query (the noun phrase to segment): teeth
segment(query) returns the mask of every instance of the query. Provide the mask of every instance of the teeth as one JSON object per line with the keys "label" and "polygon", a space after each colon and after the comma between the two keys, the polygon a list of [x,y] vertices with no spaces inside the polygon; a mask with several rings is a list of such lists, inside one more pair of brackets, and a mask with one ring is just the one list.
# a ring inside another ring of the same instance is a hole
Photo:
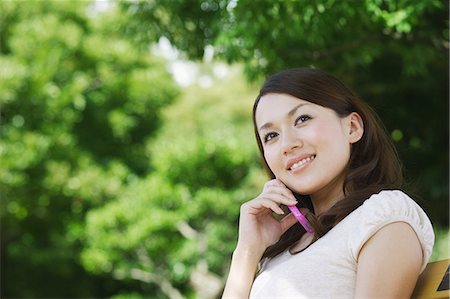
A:
{"label": "teeth", "polygon": [[293,170],[313,160],[314,160],[315,156],[313,154],[313,156],[303,159],[300,161],[296,163],[291,166],[291,170]]}

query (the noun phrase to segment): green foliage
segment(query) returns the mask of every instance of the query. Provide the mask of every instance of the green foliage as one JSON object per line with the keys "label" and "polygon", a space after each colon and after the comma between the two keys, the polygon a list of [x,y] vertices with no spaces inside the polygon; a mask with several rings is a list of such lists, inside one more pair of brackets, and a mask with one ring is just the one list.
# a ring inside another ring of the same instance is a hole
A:
{"label": "green foliage", "polygon": [[145,299],[146,297],[140,294],[136,293],[128,293],[124,294],[121,294],[113,296],[112,299]]}
{"label": "green foliage", "polygon": [[386,0],[338,1],[332,0],[306,1],[260,1],[190,0],[170,1],[155,0],[151,1],[121,2],[122,9],[131,17],[124,30],[137,33],[132,38],[143,43],[155,41],[162,35],[191,59],[202,59],[206,46],[213,47],[215,58],[244,64],[247,78],[258,81],[267,75],[288,68],[306,66],[321,68],[336,75],[349,85],[375,108],[392,134],[405,166],[408,184],[406,189],[424,198],[424,205],[435,223],[448,227],[448,80],[448,2],[437,0],[406,1]]}
{"label": "green foliage", "polygon": [[432,262],[450,258],[450,230],[447,228],[435,228],[435,244],[433,250],[432,255],[430,258],[430,262]]}
{"label": "green foliage", "polygon": [[[110,273],[118,279],[138,280],[161,288],[154,293],[170,297],[170,292],[162,286],[166,284],[182,294],[195,296],[203,292],[191,282],[199,271],[218,286],[215,295],[221,289],[228,259],[234,247],[236,236],[236,221],[240,204],[255,194],[254,186],[262,184],[252,170],[257,167],[255,143],[246,142],[252,133],[251,118],[247,115],[255,91],[245,86],[235,70],[232,75],[206,90],[195,86],[187,89],[178,102],[165,109],[163,125],[154,139],[149,139],[146,146],[153,170],[152,174],[127,186],[117,199],[88,213],[86,224],[86,247],[82,254],[83,263],[89,271]],[[237,105],[235,99],[222,94],[226,88],[230,94],[241,94],[241,103]]]}
{"label": "green foliage", "polygon": [[[135,18],[128,23],[127,29],[136,31],[138,37],[145,41],[156,41],[156,36],[165,36],[179,49],[185,51],[190,57],[201,58],[207,45],[214,46],[217,54],[230,62],[243,61],[250,77],[255,78],[288,66],[312,64],[326,69],[337,70],[346,70],[357,65],[368,66],[385,51],[380,46],[389,47],[391,43],[404,47],[407,40],[411,46],[424,47],[423,42],[442,40],[445,27],[445,4],[440,0],[426,1],[382,1],[378,0],[346,1],[323,0],[319,1],[225,1],[221,0],[199,1],[174,1],[168,2],[156,0],[152,1],[122,2],[122,7]],[[434,45],[442,50],[444,45]],[[438,16],[438,20],[432,20],[433,16]]]}
{"label": "green foliage", "polygon": [[[202,71],[214,80],[209,89],[194,85],[180,92],[168,73],[164,59],[148,54],[148,43],[165,36],[191,59],[203,58],[205,46],[214,46],[215,56],[230,62],[242,62],[248,78],[258,81],[267,74],[285,67],[312,65],[335,73],[352,86],[379,111],[399,148],[410,178],[424,199],[422,205],[432,213],[434,223],[448,223],[448,208],[444,208],[448,195],[448,128],[441,121],[447,118],[447,67],[444,1],[259,1],[189,0],[169,1],[153,0],[120,3],[121,11],[110,1],[106,12],[86,1],[0,1],[0,192],[2,297],[29,298],[47,297],[178,298],[216,298],[223,285],[231,253],[235,245],[239,205],[257,194],[266,178],[260,167],[251,122],[251,106],[258,89],[246,83],[240,68],[232,68],[227,77],[214,77],[214,64],[201,64]],[[448,241],[448,229],[438,230],[433,259],[445,258]]]}
{"label": "green foliage", "polygon": [[[108,272],[116,268],[129,269],[140,261],[145,270],[154,271],[153,261],[144,262],[144,260],[158,255],[169,248],[175,248],[181,238],[176,236],[177,230],[175,225],[183,217],[182,212],[183,202],[189,194],[165,182],[159,177],[150,177],[128,186],[127,190],[116,200],[99,209],[94,210],[89,213],[86,222],[86,229],[85,236],[88,249],[83,252],[82,258],[88,270],[97,272],[104,271]],[[135,262],[131,255],[136,249],[136,255]]]}
{"label": "green foliage", "polygon": [[[185,183],[192,191],[205,186],[229,189],[236,187],[249,171],[248,165],[255,156],[255,148],[247,141],[249,136],[252,136],[250,102],[243,106],[242,100],[236,100],[233,94],[227,91],[227,95],[232,98],[225,98],[223,89],[229,89],[228,85],[237,84],[225,80],[222,84],[216,84],[213,88],[202,90],[195,87],[185,91],[185,94],[178,105],[172,107],[167,111],[168,117],[166,121],[165,130],[159,134],[164,137],[159,139],[148,146],[154,168],[163,176],[175,183]],[[253,99],[254,95],[247,91],[242,92],[239,84],[236,88],[236,94],[248,100]],[[242,129],[236,130],[242,125]]]}
{"label": "green foliage", "polygon": [[[162,60],[151,57],[147,52],[136,49],[121,33],[109,31],[120,19],[120,12],[112,9],[106,15],[98,14],[95,18],[87,16],[87,11],[91,10],[89,2],[40,2],[1,1],[0,6],[1,16],[0,97],[2,127],[0,133],[0,178],[1,194],[0,213],[2,220],[2,297],[81,297],[106,296],[121,286],[107,286],[103,277],[94,277],[85,273],[78,260],[84,235],[84,216],[87,211],[115,198],[141,174],[150,171],[143,142],[152,137],[160,125],[159,110],[172,103],[178,92]],[[93,289],[96,284],[106,286],[98,293]],[[29,282],[23,279],[23,273],[32,278]],[[78,284],[66,284],[75,280]]]}

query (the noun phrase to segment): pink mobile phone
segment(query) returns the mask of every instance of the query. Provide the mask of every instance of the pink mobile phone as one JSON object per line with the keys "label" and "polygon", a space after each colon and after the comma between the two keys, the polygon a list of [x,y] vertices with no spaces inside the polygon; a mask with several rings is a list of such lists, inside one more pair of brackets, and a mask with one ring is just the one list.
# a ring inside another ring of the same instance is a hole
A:
{"label": "pink mobile phone", "polygon": [[288,206],[289,209],[295,217],[303,227],[308,233],[313,233],[314,231],[314,229],[306,218],[300,211],[296,206]]}
{"label": "pink mobile phone", "polygon": [[[311,234],[314,233],[314,229],[310,223],[307,219],[300,211],[295,205],[291,206],[288,206],[288,207],[291,212],[299,222],[306,231]],[[293,191],[291,190],[285,185],[291,192]],[[283,182],[282,182],[283,184],[285,183]]]}

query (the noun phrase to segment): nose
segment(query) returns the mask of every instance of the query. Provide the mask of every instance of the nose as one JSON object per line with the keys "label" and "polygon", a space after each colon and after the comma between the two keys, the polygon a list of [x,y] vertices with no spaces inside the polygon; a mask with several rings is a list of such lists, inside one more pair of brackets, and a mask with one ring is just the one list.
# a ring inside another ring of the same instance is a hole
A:
{"label": "nose", "polygon": [[303,140],[296,131],[292,129],[288,129],[283,132],[281,140],[281,150],[283,155],[287,155],[292,151],[303,147]]}

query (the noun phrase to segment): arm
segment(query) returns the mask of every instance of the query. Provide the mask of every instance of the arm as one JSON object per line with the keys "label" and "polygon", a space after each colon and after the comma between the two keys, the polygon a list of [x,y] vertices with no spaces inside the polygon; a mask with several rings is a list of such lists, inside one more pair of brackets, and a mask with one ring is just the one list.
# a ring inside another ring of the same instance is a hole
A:
{"label": "arm", "polygon": [[239,235],[237,245],[233,255],[229,273],[222,298],[248,298],[254,279],[258,264],[266,248],[277,241],[286,230],[297,222],[295,218],[291,213],[281,220],[277,220],[272,213],[283,214],[280,204],[293,205],[296,203],[296,199],[288,189],[280,182],[275,179],[266,183],[262,193],[257,198],[245,203],[241,206],[239,223]]}
{"label": "arm", "polygon": [[250,293],[257,267],[258,264],[263,253],[255,253],[248,249],[240,248],[236,248],[233,254],[232,260],[228,277],[225,287],[224,293],[222,298],[248,298]]}
{"label": "arm", "polygon": [[382,228],[365,243],[360,252],[358,259],[355,298],[410,298],[418,278],[422,262],[422,249],[418,238],[411,226],[404,222],[394,222]]}

